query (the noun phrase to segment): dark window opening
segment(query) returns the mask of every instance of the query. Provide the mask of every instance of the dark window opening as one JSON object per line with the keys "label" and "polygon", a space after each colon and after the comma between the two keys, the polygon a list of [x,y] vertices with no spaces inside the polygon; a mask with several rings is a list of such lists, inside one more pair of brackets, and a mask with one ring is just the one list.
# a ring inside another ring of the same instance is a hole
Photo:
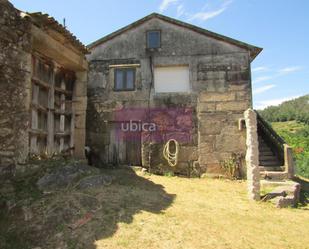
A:
{"label": "dark window opening", "polygon": [[133,68],[122,68],[120,69],[115,69],[115,70],[114,89],[117,91],[123,91],[134,90],[135,86],[135,69]]}
{"label": "dark window opening", "polygon": [[161,46],[161,32],[159,31],[148,31],[147,34],[147,48],[160,48]]}

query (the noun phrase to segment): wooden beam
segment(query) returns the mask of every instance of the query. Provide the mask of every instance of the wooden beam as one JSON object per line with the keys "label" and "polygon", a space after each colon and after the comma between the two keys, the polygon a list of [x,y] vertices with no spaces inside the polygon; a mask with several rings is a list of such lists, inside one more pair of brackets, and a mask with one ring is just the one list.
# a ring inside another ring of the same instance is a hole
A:
{"label": "wooden beam", "polygon": [[41,80],[36,77],[33,76],[32,79],[33,82],[47,89],[49,89],[51,87],[50,84],[47,83]]}
{"label": "wooden beam", "polygon": [[54,95],[54,91],[55,73],[55,68],[53,68],[52,83],[48,93],[48,109],[49,107],[47,122],[47,128],[48,132],[47,141],[47,151],[48,155],[52,155],[55,152],[54,147],[54,110],[54,101],[55,103]]}
{"label": "wooden beam", "polygon": [[109,68],[129,68],[136,67],[140,67],[140,64],[116,64],[114,65],[109,65]]}
{"label": "wooden beam", "polygon": [[45,32],[36,26],[32,25],[33,49],[46,56],[56,61],[64,67],[71,70],[78,71],[82,71],[87,70],[88,66],[87,60],[85,58],[84,54],[80,53],[80,55],[71,49],[53,38]]}
{"label": "wooden beam", "polygon": [[[60,117],[60,133],[65,133],[65,115],[61,114]],[[65,95],[66,94],[62,93],[60,98],[61,102],[61,106],[60,108],[61,112],[65,112]],[[61,153],[64,149],[64,139],[62,135],[60,138],[60,151]],[[62,80],[61,84],[61,88],[64,92],[66,87],[64,80]]]}
{"label": "wooden beam", "polygon": [[[38,129],[38,113],[37,109],[33,108],[31,108],[31,129],[35,130]],[[37,154],[38,153],[37,138],[37,134],[30,134],[30,152],[33,153]],[[37,104],[38,104],[39,88],[39,87],[33,84],[32,85],[32,103]]]}

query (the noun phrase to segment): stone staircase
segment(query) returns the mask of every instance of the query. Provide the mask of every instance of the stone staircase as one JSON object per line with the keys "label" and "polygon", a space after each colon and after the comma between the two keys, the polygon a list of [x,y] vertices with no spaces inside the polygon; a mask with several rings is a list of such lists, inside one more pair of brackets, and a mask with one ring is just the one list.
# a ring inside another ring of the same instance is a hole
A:
{"label": "stone staircase", "polygon": [[285,171],[285,167],[281,164],[283,164],[276,154],[273,151],[269,145],[265,141],[262,136],[259,136],[259,153],[260,171],[261,179],[274,180],[282,180],[287,178],[287,174]]}
{"label": "stone staircase", "polygon": [[[257,112],[257,128],[259,147],[259,164],[261,188],[269,192],[261,198],[265,201],[269,200],[273,201],[276,205],[278,207],[296,206],[299,200],[300,185],[292,180],[294,176],[294,165],[292,148],[287,145],[286,143],[261,116]],[[268,189],[272,189],[270,193]]]}
{"label": "stone staircase", "polygon": [[281,164],[279,159],[278,158],[274,153],[271,148],[264,140],[260,135],[259,138],[259,158],[260,166],[271,169],[273,171],[279,171],[281,170],[280,165]]}

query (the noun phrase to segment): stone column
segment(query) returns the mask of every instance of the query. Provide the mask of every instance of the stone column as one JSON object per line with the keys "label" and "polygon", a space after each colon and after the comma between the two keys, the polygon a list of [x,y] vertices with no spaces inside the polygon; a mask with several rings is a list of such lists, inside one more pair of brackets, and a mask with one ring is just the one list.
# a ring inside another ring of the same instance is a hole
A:
{"label": "stone column", "polygon": [[284,145],[284,155],[285,171],[287,172],[288,178],[289,179],[293,179],[294,175],[295,175],[294,162],[293,157],[293,153],[292,149],[289,145],[285,144]]}
{"label": "stone column", "polygon": [[260,200],[260,183],[259,160],[258,140],[257,129],[257,116],[254,110],[249,109],[244,112],[246,127],[246,143],[247,147],[246,156],[247,175],[248,193],[250,200]]}

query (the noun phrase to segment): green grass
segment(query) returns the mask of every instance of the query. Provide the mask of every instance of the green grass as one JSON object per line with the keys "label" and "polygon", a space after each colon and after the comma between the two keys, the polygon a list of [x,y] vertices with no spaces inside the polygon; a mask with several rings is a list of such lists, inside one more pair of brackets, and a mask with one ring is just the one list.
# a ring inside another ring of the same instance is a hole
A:
{"label": "green grass", "polygon": [[309,178],[309,125],[308,125],[294,121],[287,121],[285,122],[273,122],[272,125],[275,130],[293,149],[296,161],[296,172],[297,174],[306,178]]}

